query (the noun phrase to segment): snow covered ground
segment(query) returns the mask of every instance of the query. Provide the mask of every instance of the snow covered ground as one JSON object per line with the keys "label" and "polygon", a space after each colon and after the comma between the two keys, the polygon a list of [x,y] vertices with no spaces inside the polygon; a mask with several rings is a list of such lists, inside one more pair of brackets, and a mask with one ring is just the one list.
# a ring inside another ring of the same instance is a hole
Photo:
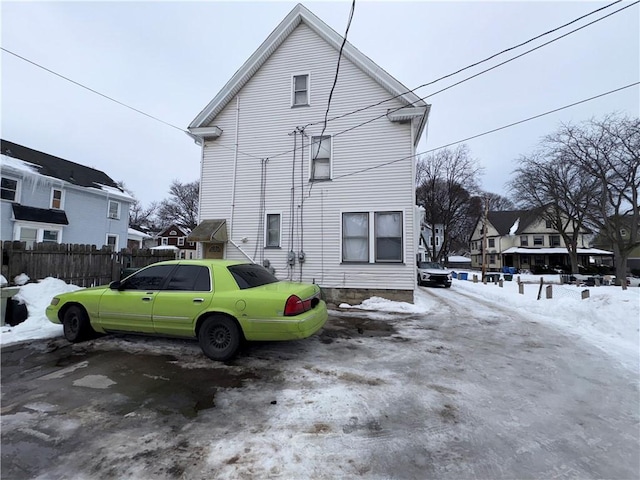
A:
{"label": "snow covered ground", "polygon": [[[524,295],[519,294],[517,280],[503,282],[502,288],[495,284],[472,283],[471,279],[474,272],[467,272],[469,281],[454,279],[453,288],[463,290],[473,297],[485,299],[546,324],[576,334],[625,363],[637,367],[638,363],[640,330],[640,288],[631,287],[626,290],[614,286],[584,287],[559,285],[559,275],[517,275],[524,284]],[[80,288],[53,278],[46,279],[24,285],[14,298],[27,305],[29,316],[26,321],[14,327],[4,326],[0,328],[0,346],[27,340],[62,336],[62,326],[50,323],[44,313],[52,297],[59,293],[76,290]],[[417,289],[413,304],[394,302],[379,298],[372,298],[355,307],[360,310],[382,313],[426,313],[433,307],[434,299],[426,295],[422,289]],[[537,300],[540,278],[548,285],[552,285],[553,299],[546,299],[546,289],[542,291],[541,300]],[[581,291],[589,289],[590,298],[581,300]],[[343,304],[339,307],[348,309],[353,306]],[[474,304],[471,297],[468,304]]]}
{"label": "snow covered ground", "polygon": [[[452,288],[417,288],[413,305],[372,298],[357,306],[341,305],[321,335],[302,341],[258,344],[228,366],[206,360],[196,343],[143,337],[106,337],[72,347],[74,354],[60,368],[38,372],[33,380],[20,376],[15,394],[3,398],[2,437],[15,440],[2,449],[26,446],[13,457],[29,459],[33,448],[50,451],[56,460],[33,471],[41,478],[244,478],[637,478],[640,288],[590,287],[590,298],[581,300],[582,287],[553,285],[553,299],[537,299],[540,276],[521,276],[526,293],[520,295],[515,280],[499,286],[455,279]],[[57,292],[76,288],[50,278],[22,287],[20,294],[29,309],[29,320],[16,327],[3,327],[0,337],[4,346],[34,338],[62,336],[62,329],[45,319],[43,310]],[[216,388],[214,406],[188,418],[172,411],[172,403],[206,386],[200,379],[232,374],[245,379],[240,387]],[[347,322],[350,317],[362,327],[363,335]],[[124,352],[134,357],[110,361]],[[33,397],[21,399],[32,388]],[[545,280],[557,282],[557,275]]]}

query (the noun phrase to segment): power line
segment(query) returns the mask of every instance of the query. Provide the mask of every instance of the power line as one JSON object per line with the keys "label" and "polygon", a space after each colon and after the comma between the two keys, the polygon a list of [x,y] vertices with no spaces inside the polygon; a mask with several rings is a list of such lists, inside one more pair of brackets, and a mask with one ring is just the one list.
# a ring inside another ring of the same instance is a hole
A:
{"label": "power line", "polygon": [[[314,179],[315,165],[316,161],[319,154],[323,137],[326,130],[327,123],[327,119],[329,112],[333,93],[337,83],[342,55],[343,50],[346,43],[349,29],[352,21],[355,8],[355,0],[353,0],[352,3],[350,13],[342,43],[339,52],[333,84],[329,95],[325,115],[323,128],[319,138],[320,140],[316,153],[311,163],[311,178]],[[309,189],[309,196],[313,187],[313,182],[312,182]],[[302,130],[304,132],[304,126]]]}
{"label": "power line", "polygon": [[[368,106],[360,108],[332,118],[327,121],[331,121],[343,118],[348,116],[377,106],[405,95],[408,93],[413,93],[417,90],[451,77],[457,74],[486,62],[505,53],[516,49],[534,41],[564,28],[594,14],[611,7],[623,0],[617,0],[612,3],[581,16],[569,22],[543,33],[529,39],[521,43],[505,49],[481,60],[448,74],[409,90],[389,98]],[[306,127],[315,125],[322,122],[315,122],[304,125]]]}
{"label": "power line", "polygon": [[[442,89],[428,95],[420,98],[421,101],[450,89],[515,60],[557,41],[605,19],[637,4],[640,3],[640,0],[636,1],[617,10],[557,37],[500,63],[459,81]],[[384,113],[375,117],[348,128],[332,135],[335,137],[356,129],[387,116],[392,113],[406,107],[402,106],[394,109],[389,109]],[[349,115],[383,103],[388,100],[384,100],[375,105],[370,106],[359,109],[329,120],[329,121]],[[291,153],[292,149],[269,157],[273,159]],[[439,79],[416,87],[413,91],[441,80]],[[619,2],[615,2],[607,7],[603,7],[580,18],[587,16]],[[451,74],[441,78],[446,78],[455,74]],[[558,27],[550,32],[552,32],[563,27]],[[506,51],[516,48],[517,47],[512,47]],[[535,38],[539,38],[545,34],[543,34]]]}
{"label": "power line", "polygon": [[172,124],[142,111],[117,100],[69,78],[54,71],[9,50],[3,47],[0,47],[1,50],[37,67],[46,71],[73,84],[111,101],[131,110],[178,130],[186,134],[185,130]]}
{"label": "power line", "polygon": [[377,165],[353,172],[352,172],[332,178],[335,180],[355,175],[386,166],[415,157],[433,152],[496,132],[539,118],[562,110],[600,98],[635,86],[640,85],[639,81],[616,89],[600,94],[536,115],[478,134],[431,149]]}

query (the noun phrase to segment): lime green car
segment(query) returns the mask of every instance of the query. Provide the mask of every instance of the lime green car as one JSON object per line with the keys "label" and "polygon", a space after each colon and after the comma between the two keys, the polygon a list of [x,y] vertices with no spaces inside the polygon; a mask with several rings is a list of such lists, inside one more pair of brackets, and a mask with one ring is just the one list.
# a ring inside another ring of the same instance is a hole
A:
{"label": "lime green car", "polygon": [[213,360],[224,361],[233,358],[243,340],[252,341],[291,340],[309,337],[323,327],[328,317],[326,303],[322,300],[320,288],[314,284],[280,281],[266,269],[256,264],[226,260],[179,260],[155,263],[138,271],[121,281],[115,281],[107,286],[93,287],[55,296],[46,310],[46,316],[53,323],[62,324],[66,339],[71,342],[78,342],[89,338],[96,333],[130,333],[197,338],[204,353]]}

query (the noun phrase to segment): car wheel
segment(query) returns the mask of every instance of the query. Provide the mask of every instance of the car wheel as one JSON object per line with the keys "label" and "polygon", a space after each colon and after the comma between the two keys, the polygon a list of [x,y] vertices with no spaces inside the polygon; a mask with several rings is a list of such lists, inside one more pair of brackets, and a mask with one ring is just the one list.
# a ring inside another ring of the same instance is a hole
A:
{"label": "car wheel", "polygon": [[446,288],[450,288],[451,286],[451,284],[445,284],[444,287]]}
{"label": "car wheel", "polygon": [[88,339],[94,331],[90,324],[89,319],[84,309],[78,306],[71,306],[65,311],[63,319],[63,332],[65,337],[69,342],[76,343]]}
{"label": "car wheel", "polygon": [[217,315],[206,319],[202,325],[198,333],[198,338],[200,346],[204,354],[212,360],[221,361],[225,361],[230,359],[237,353],[240,343],[240,331],[236,322],[228,317]]}

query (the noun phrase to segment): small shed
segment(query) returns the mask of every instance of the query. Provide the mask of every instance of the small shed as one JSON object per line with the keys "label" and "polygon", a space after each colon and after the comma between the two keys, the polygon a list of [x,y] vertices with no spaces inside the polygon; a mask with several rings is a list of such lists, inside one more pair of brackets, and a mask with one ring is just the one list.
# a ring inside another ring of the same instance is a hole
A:
{"label": "small shed", "polygon": [[471,270],[471,258],[463,256],[448,256],[446,267],[450,269],[455,269],[453,268]]}

